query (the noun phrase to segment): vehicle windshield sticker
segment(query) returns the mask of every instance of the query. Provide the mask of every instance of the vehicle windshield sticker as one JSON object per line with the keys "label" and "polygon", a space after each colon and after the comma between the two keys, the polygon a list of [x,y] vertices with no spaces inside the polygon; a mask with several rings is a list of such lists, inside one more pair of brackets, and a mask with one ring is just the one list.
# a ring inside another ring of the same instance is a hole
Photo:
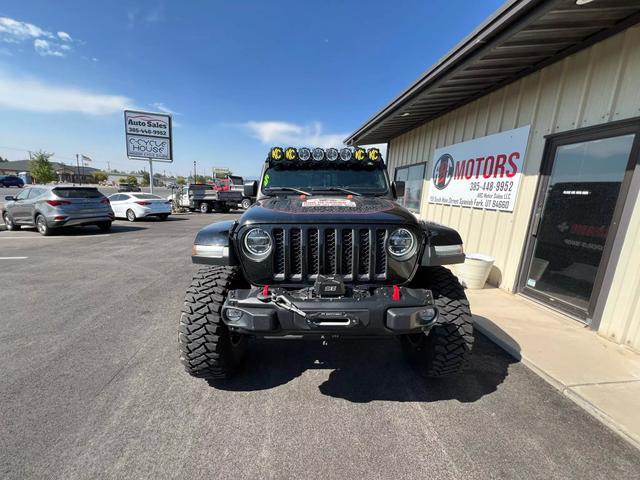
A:
{"label": "vehicle windshield sticker", "polygon": [[269,174],[266,174],[263,179],[263,187],[267,187],[269,183]]}
{"label": "vehicle windshield sticker", "polygon": [[347,199],[331,198],[312,198],[302,202],[302,207],[342,207],[355,208],[357,203]]}

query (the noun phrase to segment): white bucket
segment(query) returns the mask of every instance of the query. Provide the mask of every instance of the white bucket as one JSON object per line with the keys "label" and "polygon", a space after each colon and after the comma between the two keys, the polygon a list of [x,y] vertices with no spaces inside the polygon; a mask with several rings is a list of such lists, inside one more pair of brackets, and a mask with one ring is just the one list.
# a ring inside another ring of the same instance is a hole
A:
{"label": "white bucket", "polygon": [[456,271],[463,286],[469,289],[482,289],[486,282],[495,259],[492,257],[486,255],[476,253],[466,254],[465,263],[456,265]]}

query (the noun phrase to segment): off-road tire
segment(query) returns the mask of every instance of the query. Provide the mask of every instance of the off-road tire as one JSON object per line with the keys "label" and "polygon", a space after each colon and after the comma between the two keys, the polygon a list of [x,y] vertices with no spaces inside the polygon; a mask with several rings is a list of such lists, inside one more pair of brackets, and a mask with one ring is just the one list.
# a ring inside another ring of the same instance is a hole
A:
{"label": "off-road tire", "polygon": [[210,212],[211,210],[210,205],[206,202],[204,202],[199,205],[199,210],[200,212],[205,214]]}
{"label": "off-road tire", "polygon": [[221,309],[229,290],[237,288],[242,284],[241,275],[237,267],[213,266],[201,268],[194,277],[190,286],[187,290],[180,320],[179,335],[180,359],[187,373],[195,377],[210,380],[230,378],[238,369],[245,357],[247,348],[247,336],[230,332],[221,317]]}
{"label": "off-road tire", "polygon": [[439,313],[439,317],[436,324],[427,335],[423,333],[401,336],[402,347],[409,360],[417,367],[421,374],[427,377],[443,377],[460,373],[465,367],[470,357],[474,341],[473,330],[473,322],[468,302],[463,288],[456,277],[447,269],[443,267],[429,267],[418,271],[411,287],[429,289],[433,292],[434,301]]}
{"label": "off-road tire", "polygon": [[3,216],[4,222],[8,231],[14,231],[21,230],[21,226],[14,223],[10,216],[6,211]]}

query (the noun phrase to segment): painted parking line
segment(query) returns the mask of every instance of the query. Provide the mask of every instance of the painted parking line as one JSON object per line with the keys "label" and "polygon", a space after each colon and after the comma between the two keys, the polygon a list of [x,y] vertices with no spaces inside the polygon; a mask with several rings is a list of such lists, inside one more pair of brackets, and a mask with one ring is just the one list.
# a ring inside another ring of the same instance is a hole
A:
{"label": "painted parking line", "polygon": [[55,239],[63,239],[86,238],[102,238],[110,236],[111,234],[86,235],[61,236],[43,236],[34,234],[33,236],[12,236],[14,235],[6,236],[0,236],[0,240],[6,240],[19,239],[23,240],[28,239],[48,239],[46,240]]}
{"label": "painted parking line", "polygon": [[15,257],[0,257],[0,260],[20,260],[27,259],[30,257],[22,256],[17,256]]}

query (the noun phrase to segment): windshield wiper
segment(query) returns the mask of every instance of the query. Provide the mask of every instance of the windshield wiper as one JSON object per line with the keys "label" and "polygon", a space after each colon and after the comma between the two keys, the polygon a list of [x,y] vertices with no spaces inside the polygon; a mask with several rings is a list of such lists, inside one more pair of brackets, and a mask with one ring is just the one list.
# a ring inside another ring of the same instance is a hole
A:
{"label": "windshield wiper", "polygon": [[277,192],[290,191],[298,193],[304,195],[308,196],[312,196],[314,194],[292,187],[274,187],[266,189],[267,192]]}
{"label": "windshield wiper", "polygon": [[316,189],[312,189],[312,191],[338,191],[357,196],[361,196],[362,194],[358,192],[350,190],[346,188],[340,187],[332,186],[330,187],[325,187]]}

